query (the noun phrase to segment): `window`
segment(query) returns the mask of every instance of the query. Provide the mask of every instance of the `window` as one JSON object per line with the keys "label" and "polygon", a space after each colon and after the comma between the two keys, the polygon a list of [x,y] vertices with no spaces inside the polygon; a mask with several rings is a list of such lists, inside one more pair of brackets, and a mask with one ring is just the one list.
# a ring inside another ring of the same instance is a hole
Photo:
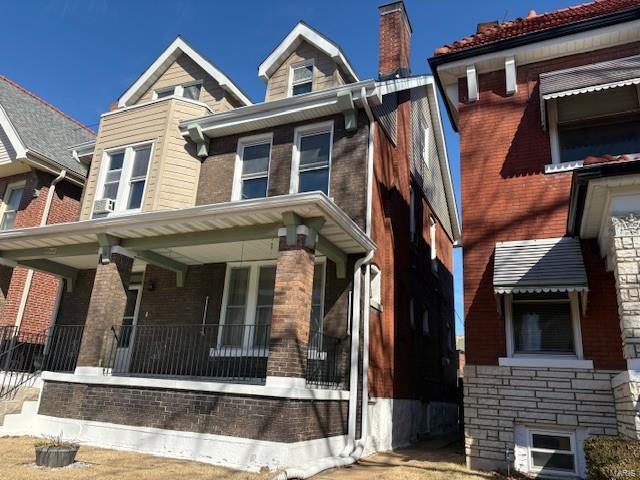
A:
{"label": "window", "polygon": [[174,86],[168,88],[155,91],[153,95],[153,99],[159,99],[174,96],[195,100],[199,100],[202,87],[202,82],[200,81]]}
{"label": "window", "polygon": [[19,210],[20,204],[24,191],[25,183],[20,183],[18,184],[12,184],[7,187],[3,201],[3,208],[2,219],[0,225],[0,230],[8,230],[14,228],[16,217]]}
{"label": "window", "polygon": [[295,147],[293,155],[290,193],[316,191],[321,191],[328,195],[330,190],[329,185],[333,130],[333,122],[329,123],[307,126],[296,129],[295,138]]}
{"label": "window", "polygon": [[377,266],[373,265],[370,268],[370,305],[379,310],[380,310],[382,305],[381,296],[381,271]]}
{"label": "window", "polygon": [[313,84],[313,76],[314,66],[312,61],[301,64],[293,65],[291,68],[290,78],[291,88],[291,96],[294,96],[311,92]]}
{"label": "window", "polygon": [[146,186],[152,148],[152,144],[142,144],[105,152],[103,159],[103,171],[97,194],[97,198],[114,200],[115,204],[114,212],[133,212],[140,211]]}
{"label": "window", "polygon": [[624,86],[594,92],[568,96],[549,101],[549,128],[552,147],[553,163],[582,161],[589,156],[632,154],[640,153],[640,138],[637,134],[640,129],[640,90],[635,86]]}
{"label": "window", "polygon": [[529,457],[530,469],[535,472],[539,472],[544,474],[551,473],[561,473],[572,474],[576,473],[576,460],[575,437],[574,433],[564,433],[549,431],[543,431],[529,430]]}
{"label": "window", "polygon": [[430,250],[431,268],[433,273],[437,273],[438,269],[437,246],[437,235],[436,237],[437,229],[437,223],[434,217],[430,216],[429,219],[430,246]]}
{"label": "window", "polygon": [[422,330],[424,335],[429,335],[430,331],[429,318],[429,313],[428,308],[425,307],[423,311],[422,318]]}
{"label": "window", "polygon": [[508,327],[511,331],[509,344],[511,355],[565,355],[580,356],[581,352],[579,342],[579,312],[576,294],[558,293],[548,293],[546,294],[516,294],[507,299],[507,312]]}
{"label": "window", "polygon": [[430,128],[426,127],[423,130],[423,162],[428,169],[429,165],[429,129]]}
{"label": "window", "polygon": [[413,189],[411,185],[409,188],[409,215],[410,241],[414,243],[418,242],[417,241],[416,222],[416,196]]}
{"label": "window", "polygon": [[267,196],[268,178],[272,137],[270,136],[253,137],[241,139],[238,144],[238,150],[236,158],[236,165],[234,175],[234,183],[232,196],[232,200],[240,200],[258,198],[263,198]]}
{"label": "window", "polygon": [[324,325],[324,294],[325,272],[325,263],[316,263],[314,271],[314,275],[312,291],[312,305],[310,330],[323,333]]}
{"label": "window", "polygon": [[413,297],[410,297],[409,302],[409,318],[410,328],[413,329],[415,328],[415,302]]}

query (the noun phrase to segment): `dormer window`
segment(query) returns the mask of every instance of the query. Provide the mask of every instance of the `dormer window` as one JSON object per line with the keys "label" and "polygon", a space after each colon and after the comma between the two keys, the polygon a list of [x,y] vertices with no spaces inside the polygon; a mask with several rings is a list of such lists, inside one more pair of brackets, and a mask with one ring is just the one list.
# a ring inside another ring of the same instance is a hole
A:
{"label": "dormer window", "polygon": [[313,81],[313,74],[314,66],[312,61],[308,61],[303,63],[294,65],[291,68],[291,96],[293,96],[308,93],[312,91]]}
{"label": "dormer window", "polygon": [[202,82],[199,81],[186,84],[178,85],[155,91],[153,95],[154,99],[162,99],[171,96],[175,96],[195,100],[199,100],[202,86]]}

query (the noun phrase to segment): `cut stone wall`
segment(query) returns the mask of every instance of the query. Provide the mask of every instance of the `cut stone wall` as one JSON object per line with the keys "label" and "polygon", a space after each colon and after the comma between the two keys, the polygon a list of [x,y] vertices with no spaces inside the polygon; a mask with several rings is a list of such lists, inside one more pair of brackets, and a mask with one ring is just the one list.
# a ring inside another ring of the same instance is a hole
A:
{"label": "cut stone wall", "polygon": [[506,453],[514,450],[514,434],[516,426],[560,428],[567,430],[582,429],[586,435],[614,435],[618,433],[615,402],[611,382],[612,378],[620,371],[547,368],[526,368],[466,365],[464,373],[465,445],[468,465],[473,468],[484,469],[507,469]]}
{"label": "cut stone wall", "polygon": [[614,392],[616,408],[616,414],[618,430],[620,434],[632,439],[640,440],[640,419],[638,416],[638,401],[640,394],[640,381],[626,381],[614,387]]}

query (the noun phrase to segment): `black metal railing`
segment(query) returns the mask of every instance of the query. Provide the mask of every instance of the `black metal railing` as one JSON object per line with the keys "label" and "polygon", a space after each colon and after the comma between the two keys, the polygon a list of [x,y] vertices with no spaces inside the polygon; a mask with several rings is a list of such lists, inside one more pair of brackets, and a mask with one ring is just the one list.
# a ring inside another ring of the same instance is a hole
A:
{"label": "black metal railing", "polygon": [[333,337],[317,331],[311,331],[309,339],[307,361],[306,381],[308,385],[313,386],[327,388],[339,388],[346,387],[349,380],[348,376],[349,368],[349,337],[341,338]]}
{"label": "black metal railing", "polygon": [[28,384],[37,375],[44,370],[60,372],[74,372],[82,338],[83,326],[75,326],[55,325],[42,332],[36,333],[22,333],[16,327],[4,328],[0,331],[0,373],[1,377],[0,390],[0,399],[8,397],[21,386]]}
{"label": "black metal railing", "polygon": [[113,375],[204,378],[239,383],[263,383],[266,377],[267,361],[270,332],[270,325],[232,325],[207,324],[203,325],[157,325],[115,326],[111,328],[112,336],[107,357],[107,366]]}

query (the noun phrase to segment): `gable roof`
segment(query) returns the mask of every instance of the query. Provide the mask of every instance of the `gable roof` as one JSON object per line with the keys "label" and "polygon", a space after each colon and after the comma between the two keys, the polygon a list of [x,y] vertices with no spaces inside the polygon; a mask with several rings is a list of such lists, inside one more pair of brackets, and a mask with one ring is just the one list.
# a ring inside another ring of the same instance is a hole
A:
{"label": "gable roof", "polygon": [[39,97],[0,74],[0,124],[5,131],[15,150],[19,156],[26,156],[29,152],[43,160],[51,163],[58,169],[64,169],[86,178],[87,166],[73,158],[70,146],[80,143],[95,140],[95,133],[90,129]]}
{"label": "gable roof", "polygon": [[251,105],[252,101],[241,90],[227,75],[205,58],[185,41],[182,37],[178,36],[126,91],[122,94],[118,100],[118,106],[122,107],[130,105],[139,99],[180,55],[184,54],[189,57],[208,74],[227,92],[239,101],[242,105]]}
{"label": "gable roof", "polygon": [[342,50],[338,45],[302,21],[300,21],[283,40],[269,55],[259,66],[259,75],[262,80],[267,81],[270,77],[295,50],[302,41],[306,41],[327,55],[335,61],[349,77],[349,82],[358,82],[359,79],[351,64]]}
{"label": "gable roof", "polygon": [[527,17],[504,22],[490,22],[479,25],[478,31],[474,34],[441,47],[435,50],[434,55],[439,56],[470,49],[505,40],[551,29],[555,27],[586,21],[613,13],[640,8],[640,0],[597,0],[592,2],[560,9],[551,12],[540,14],[531,11]]}

